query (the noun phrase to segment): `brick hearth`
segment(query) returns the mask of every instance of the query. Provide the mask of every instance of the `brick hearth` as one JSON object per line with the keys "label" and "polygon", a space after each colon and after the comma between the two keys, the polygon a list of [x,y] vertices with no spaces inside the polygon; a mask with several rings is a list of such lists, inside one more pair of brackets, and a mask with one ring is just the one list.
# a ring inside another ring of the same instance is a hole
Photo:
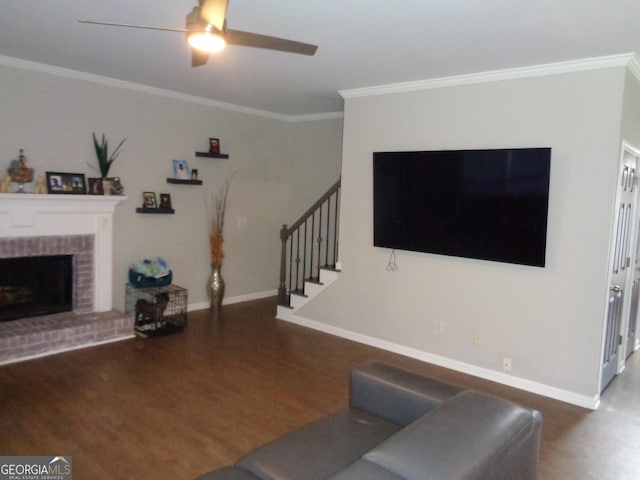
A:
{"label": "brick hearth", "polygon": [[124,339],[132,336],[133,322],[132,317],[117,311],[82,314],[69,313],[0,322],[0,365],[74,349]]}

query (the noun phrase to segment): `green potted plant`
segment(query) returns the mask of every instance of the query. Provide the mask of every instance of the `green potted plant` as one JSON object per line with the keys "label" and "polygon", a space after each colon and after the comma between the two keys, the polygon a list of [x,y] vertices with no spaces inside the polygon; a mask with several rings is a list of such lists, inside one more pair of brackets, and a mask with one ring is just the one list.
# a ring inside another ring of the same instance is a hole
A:
{"label": "green potted plant", "polygon": [[108,152],[108,142],[103,132],[100,142],[97,137],[94,131],[93,134],[93,139],[98,165],[98,169],[101,175],[103,186],[103,190],[105,195],[111,194],[111,182],[107,177],[111,166],[120,153],[122,146],[126,140],[126,138],[122,140],[114,150],[110,156]]}

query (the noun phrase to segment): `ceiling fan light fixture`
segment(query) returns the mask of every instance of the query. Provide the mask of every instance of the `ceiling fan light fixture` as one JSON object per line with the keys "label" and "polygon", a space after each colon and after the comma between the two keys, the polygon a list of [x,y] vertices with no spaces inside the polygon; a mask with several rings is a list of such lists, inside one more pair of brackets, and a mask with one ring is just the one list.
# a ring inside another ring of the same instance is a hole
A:
{"label": "ceiling fan light fixture", "polygon": [[213,53],[218,52],[223,50],[226,44],[225,40],[220,34],[209,31],[205,31],[203,32],[193,32],[189,33],[187,40],[191,47],[203,51]]}

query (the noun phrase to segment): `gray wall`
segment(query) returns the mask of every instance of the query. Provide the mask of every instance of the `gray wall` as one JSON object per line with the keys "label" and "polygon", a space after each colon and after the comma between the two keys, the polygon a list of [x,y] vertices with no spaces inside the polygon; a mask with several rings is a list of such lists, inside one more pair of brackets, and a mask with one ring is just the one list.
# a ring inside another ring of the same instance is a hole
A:
{"label": "gray wall", "polygon": [[622,101],[622,110],[623,112],[621,124],[621,138],[630,143],[637,148],[640,147],[640,108],[637,107],[640,105],[640,84],[635,76],[630,71],[626,71],[624,94]]}
{"label": "gray wall", "polygon": [[[395,93],[346,97],[342,179],[341,245],[342,275],[322,296],[299,311],[300,317],[323,329],[351,334],[380,345],[450,367],[584,405],[593,405],[599,394],[599,371],[607,288],[608,256],[622,134],[638,145],[640,99],[636,80],[621,67]],[[434,255],[397,251],[398,272],[385,271],[390,250],[372,247],[372,152],[391,150],[493,148],[507,147],[552,147],[547,263],[545,269]],[[506,375],[502,370],[502,357],[511,357],[514,371]],[[444,321],[444,335],[435,334],[435,321]],[[474,345],[475,334],[481,337],[480,345]]]}
{"label": "gray wall", "polygon": [[[226,296],[229,302],[275,293],[278,283],[280,225],[294,221],[300,205],[319,195],[339,177],[342,134],[342,118],[295,122],[269,115],[261,116],[218,108],[205,102],[187,101],[178,96],[145,93],[143,89],[118,88],[108,82],[83,81],[74,73],[56,71],[52,74],[0,65],[0,159],[0,166],[17,157],[19,147],[23,148],[38,177],[46,171],[80,172],[90,176],[100,176],[87,165],[96,162],[90,132],[105,133],[113,148],[122,138],[128,138],[109,175],[121,177],[128,199],[117,208],[114,220],[114,307],[123,309],[128,263],[133,260],[160,255],[166,258],[174,272],[174,282],[189,289],[189,303],[196,306],[207,306],[206,283],[209,273],[208,219],[205,204],[233,174],[226,225],[223,273],[227,286]],[[175,215],[137,215],[134,210],[141,205],[142,191],[171,194]],[[199,187],[167,184],[166,178],[172,176],[171,159],[186,159],[192,168],[197,168],[204,185]],[[193,152],[207,150],[209,137],[219,137],[223,152],[231,155],[228,160],[196,158]]]}

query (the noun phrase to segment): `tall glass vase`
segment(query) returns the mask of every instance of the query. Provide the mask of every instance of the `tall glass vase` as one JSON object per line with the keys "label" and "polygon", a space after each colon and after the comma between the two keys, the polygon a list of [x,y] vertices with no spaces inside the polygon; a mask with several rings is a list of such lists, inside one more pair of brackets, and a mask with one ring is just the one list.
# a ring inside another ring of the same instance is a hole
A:
{"label": "tall glass vase", "polygon": [[208,283],[208,290],[211,308],[215,311],[219,311],[221,307],[225,291],[225,282],[221,275],[221,266],[212,266],[212,271]]}

